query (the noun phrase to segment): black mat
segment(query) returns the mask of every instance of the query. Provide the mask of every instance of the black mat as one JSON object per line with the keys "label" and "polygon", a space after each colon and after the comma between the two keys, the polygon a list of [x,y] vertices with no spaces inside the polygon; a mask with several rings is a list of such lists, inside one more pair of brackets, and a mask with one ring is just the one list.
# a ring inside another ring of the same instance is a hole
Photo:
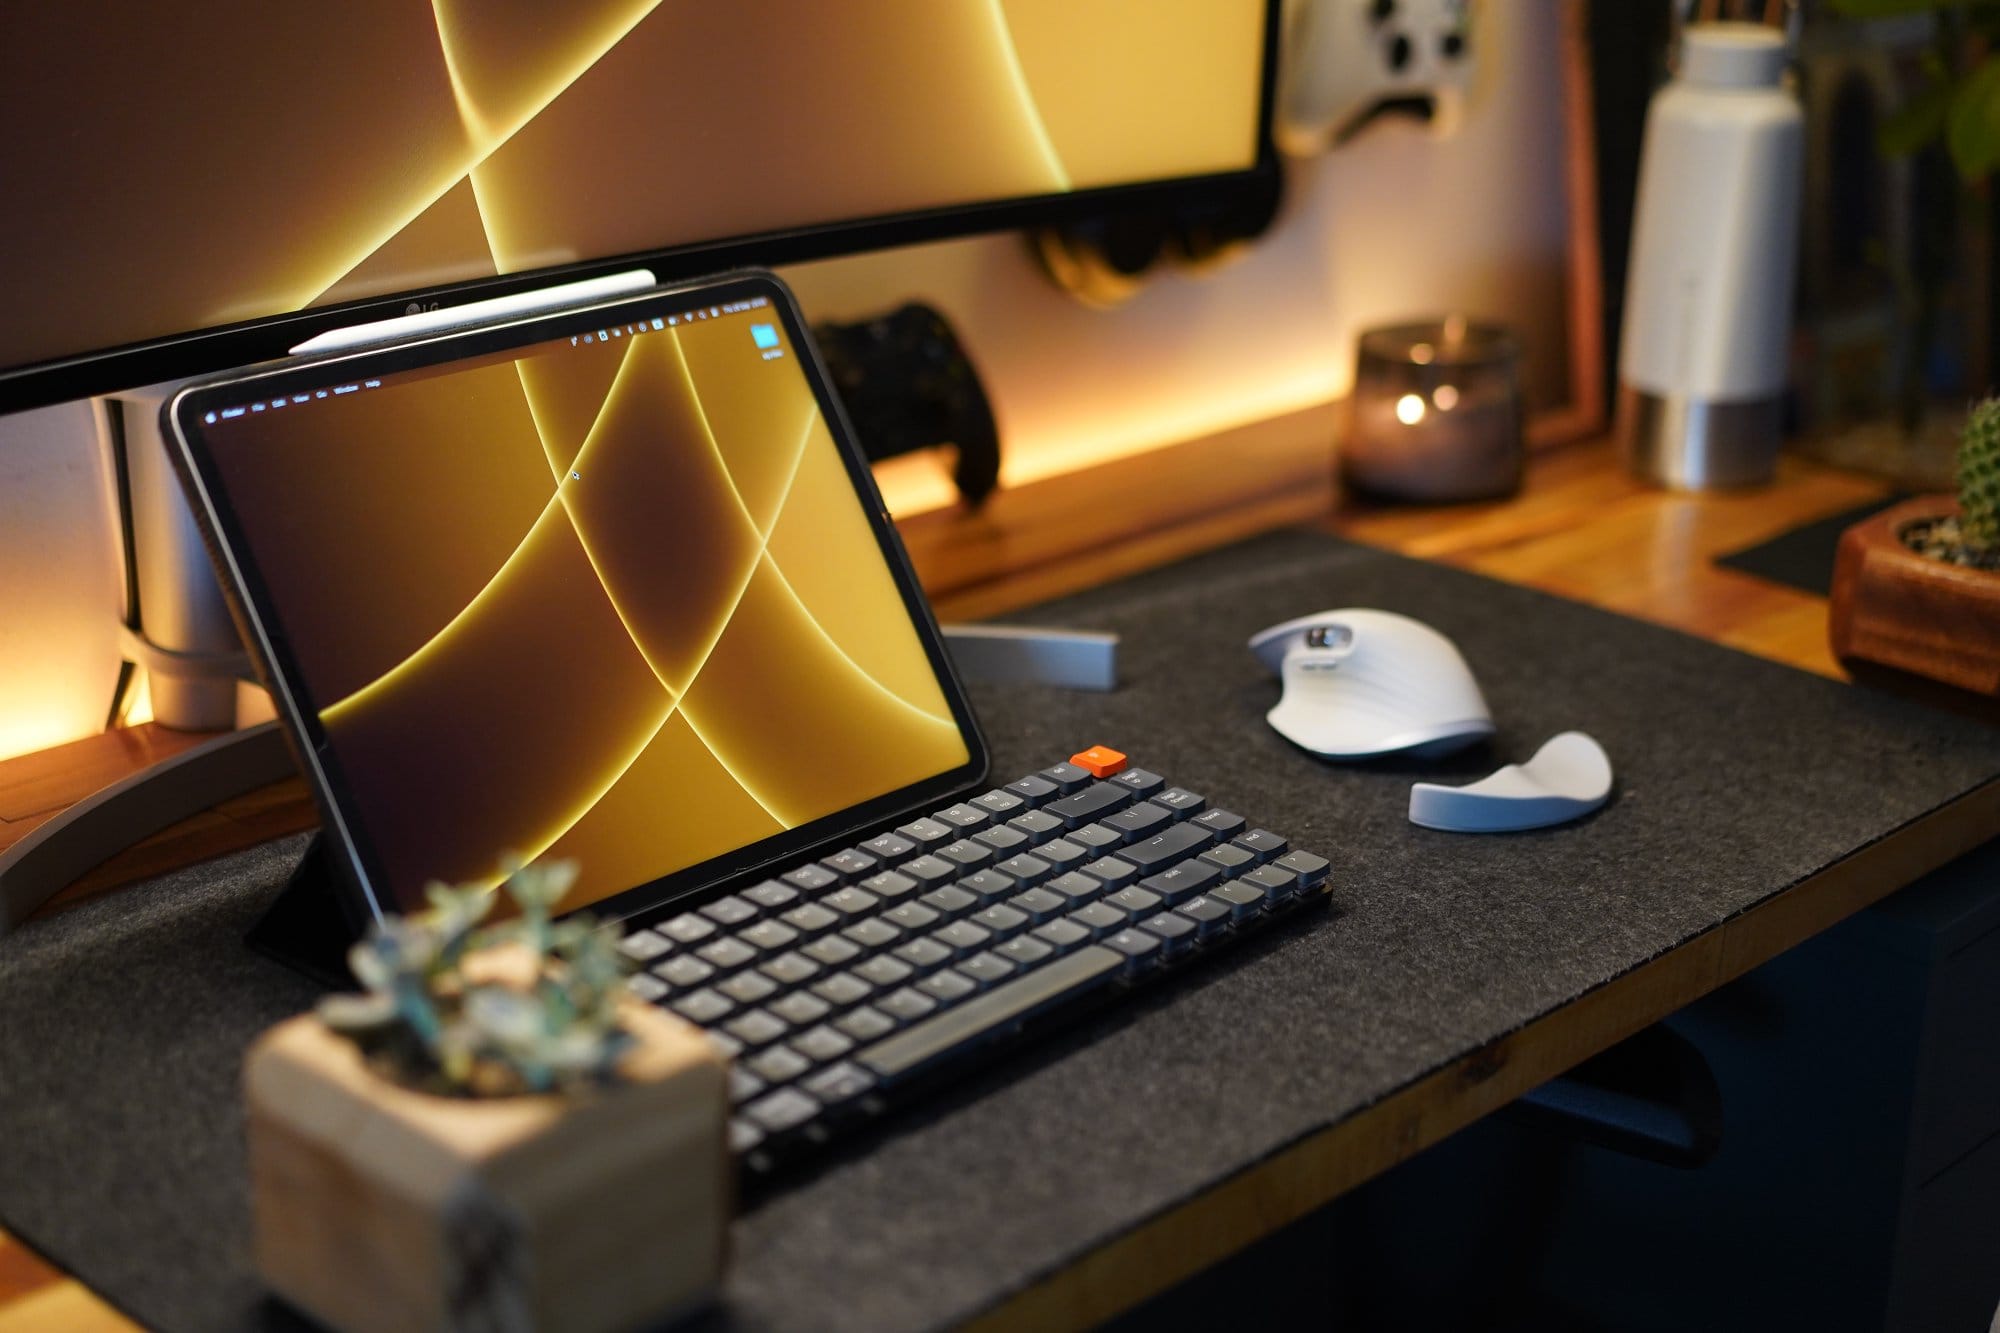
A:
{"label": "black mat", "polygon": [[[1306,534],[1279,534],[1042,609],[1033,619],[1123,632],[1122,689],[1106,697],[1022,688],[979,692],[1000,770],[1012,775],[1100,739],[1335,858],[1335,907],[977,1080],[738,1221],[733,1269],[712,1327],[886,1330],[934,1327],[964,1318],[1197,1192],[1724,920],[2000,773],[2000,733],[1553,598]],[[0,944],[0,1220],[145,1321],[178,1330],[254,1327],[267,1316],[248,1268],[235,1083],[239,1051],[260,1027],[308,1003],[308,987],[237,945],[237,935],[283,878],[294,839],[84,905]],[[1479,675],[1502,728],[1490,751],[1439,765],[1330,769],[1291,749],[1261,722],[1275,691],[1241,647],[1254,629],[1306,611],[1350,605],[1386,606],[1427,619],[1459,641]],[[1413,828],[1403,817],[1412,775],[1464,778],[1571,726],[1597,734],[1620,773],[1613,805],[1569,828],[1476,840]]]}
{"label": "black mat", "polygon": [[1911,497],[1899,493],[1793,529],[1767,541],[1715,557],[1714,563],[1820,596],[1830,595],[1838,541],[1846,528]]}

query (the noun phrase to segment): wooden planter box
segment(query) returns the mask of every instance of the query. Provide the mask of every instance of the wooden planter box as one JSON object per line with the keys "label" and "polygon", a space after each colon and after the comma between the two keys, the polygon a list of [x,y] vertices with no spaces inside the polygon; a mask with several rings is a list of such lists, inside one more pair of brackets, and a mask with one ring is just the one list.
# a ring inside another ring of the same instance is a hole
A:
{"label": "wooden planter box", "polygon": [[412,1091],[377,1077],[353,1045],[308,1015],[275,1026],[251,1048],[244,1074],[257,1267],[273,1292],[335,1329],[627,1330],[649,1325],[705,1300],[719,1283],[734,1177],[726,1147],[726,1065],[708,1039],[679,1019],[633,1001],[628,1023],[641,1040],[625,1064],[628,1084],[572,1097],[448,1098]]}
{"label": "wooden planter box", "polygon": [[1905,546],[1898,533],[1914,521],[1957,513],[1954,500],[1944,496],[1918,497],[1853,525],[1843,533],[1838,549],[1829,615],[1830,644],[1837,657],[1855,674],[1864,675],[1869,665],[1895,668],[1989,698],[2000,697],[2000,572],[1972,569],[1929,558]]}

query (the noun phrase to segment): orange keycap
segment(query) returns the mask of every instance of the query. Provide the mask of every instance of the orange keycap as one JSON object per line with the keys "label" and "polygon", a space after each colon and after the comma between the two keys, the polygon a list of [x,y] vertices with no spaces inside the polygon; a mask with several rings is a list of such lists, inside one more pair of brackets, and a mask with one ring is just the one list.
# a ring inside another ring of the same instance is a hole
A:
{"label": "orange keycap", "polygon": [[1127,765],[1127,755],[1102,745],[1093,746],[1072,756],[1070,762],[1082,768],[1098,779],[1108,778],[1122,771]]}

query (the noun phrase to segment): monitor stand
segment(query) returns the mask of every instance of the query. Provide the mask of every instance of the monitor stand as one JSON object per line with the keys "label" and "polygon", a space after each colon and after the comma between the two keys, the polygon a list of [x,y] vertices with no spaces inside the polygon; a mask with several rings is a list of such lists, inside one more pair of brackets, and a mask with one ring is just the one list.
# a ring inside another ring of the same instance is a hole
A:
{"label": "monitor stand", "polygon": [[328,851],[324,834],[315,833],[282,889],[245,935],[246,945],[330,988],[347,990],[356,984],[345,958],[365,929],[347,908],[347,896],[340,891],[339,870]]}

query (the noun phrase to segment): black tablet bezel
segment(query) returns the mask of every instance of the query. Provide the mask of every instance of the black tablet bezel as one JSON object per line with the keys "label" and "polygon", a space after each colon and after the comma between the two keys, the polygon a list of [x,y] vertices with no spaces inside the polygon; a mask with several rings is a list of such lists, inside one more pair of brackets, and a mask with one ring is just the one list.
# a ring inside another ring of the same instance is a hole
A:
{"label": "black tablet bezel", "polygon": [[738,849],[607,896],[587,908],[600,916],[626,917],[699,896],[704,888],[738,881],[756,868],[798,859],[806,850],[879,825],[979,783],[989,767],[989,751],[931,611],[793,296],[775,274],[751,269],[578,307],[502,320],[388,345],[306,358],[205,379],[174,392],[162,409],[162,426],[238,627],[272,695],[289,740],[347,874],[345,887],[375,919],[403,910],[390,894],[377,888],[386,878],[363,829],[353,820],[349,781],[331,747],[287,641],[280,609],[273,606],[203,437],[203,413],[259,397],[274,397],[343,380],[430,367],[680,311],[690,304],[719,305],[764,295],[785,326],[793,348],[964,741],[969,758],[960,766]]}

